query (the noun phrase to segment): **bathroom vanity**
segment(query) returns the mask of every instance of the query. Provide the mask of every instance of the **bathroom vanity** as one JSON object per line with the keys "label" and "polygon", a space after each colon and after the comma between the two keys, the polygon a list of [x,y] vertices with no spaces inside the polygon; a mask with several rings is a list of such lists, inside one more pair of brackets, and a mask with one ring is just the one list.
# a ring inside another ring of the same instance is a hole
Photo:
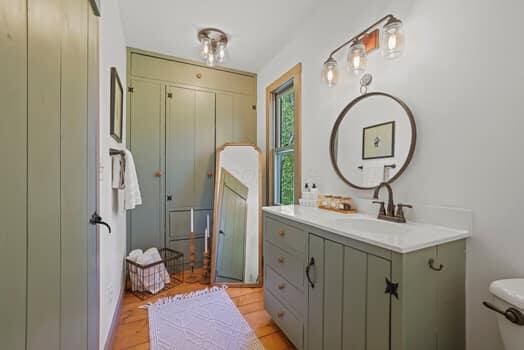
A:
{"label": "bathroom vanity", "polygon": [[347,349],[354,350],[459,350],[465,349],[465,239],[471,235],[469,231],[415,223],[398,224],[378,220],[371,216],[358,214],[348,215],[325,211],[321,209],[296,206],[264,207],[264,288],[266,309],[277,324],[298,349],[321,350]]}

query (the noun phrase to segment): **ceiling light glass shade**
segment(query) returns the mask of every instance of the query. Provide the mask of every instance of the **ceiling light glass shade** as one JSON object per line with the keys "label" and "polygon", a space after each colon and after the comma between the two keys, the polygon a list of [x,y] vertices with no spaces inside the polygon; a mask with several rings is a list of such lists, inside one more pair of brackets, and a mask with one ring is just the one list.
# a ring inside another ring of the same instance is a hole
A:
{"label": "ceiling light glass shade", "polygon": [[218,42],[216,53],[216,59],[218,63],[223,63],[224,60],[226,55],[226,45],[224,42],[220,42],[219,44]]}
{"label": "ceiling light glass shade", "polygon": [[207,65],[212,67],[218,64],[223,63],[226,56],[226,50],[228,42],[228,38],[225,32],[219,29],[213,28],[206,28],[198,31],[198,38],[201,48],[201,58],[205,61]]}
{"label": "ceiling light glass shade", "polygon": [[399,19],[394,19],[385,24],[383,28],[381,44],[382,48],[382,53],[385,58],[390,59],[394,59],[398,57],[402,54],[404,47],[405,38],[402,29],[402,23]]}
{"label": "ceiling light glass shade", "polygon": [[330,87],[331,87],[335,86],[338,81],[338,75],[337,62],[334,58],[330,57],[324,64],[322,72],[322,80]]}
{"label": "ceiling light glass shade", "polygon": [[362,74],[366,70],[367,64],[366,47],[359,41],[358,41],[350,47],[348,55],[348,65],[349,69],[353,74],[358,75]]}
{"label": "ceiling light glass shade", "polygon": [[212,49],[208,55],[206,60],[206,64],[211,67],[215,66],[216,62],[216,55],[214,51]]}
{"label": "ceiling light glass shade", "polygon": [[201,51],[201,56],[203,59],[207,59],[209,54],[211,50],[211,40],[210,40],[207,38],[203,38],[201,41],[201,46],[202,44]]}

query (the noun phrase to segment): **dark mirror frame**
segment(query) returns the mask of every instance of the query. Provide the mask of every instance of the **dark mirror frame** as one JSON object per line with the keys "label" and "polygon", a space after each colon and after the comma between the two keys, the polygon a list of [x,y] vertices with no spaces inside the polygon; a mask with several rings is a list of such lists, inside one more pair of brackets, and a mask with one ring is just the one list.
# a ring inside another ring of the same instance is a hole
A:
{"label": "dark mirror frame", "polygon": [[387,182],[391,183],[400,177],[412,160],[417,140],[417,133],[416,124],[411,110],[401,99],[383,92],[371,92],[362,95],[354,99],[341,111],[336,120],[331,133],[330,144],[330,155],[332,164],[337,175],[347,184],[354,188],[364,190],[370,190],[376,187],[364,187],[353,184],[352,182],[343,175],[337,163],[337,146],[338,130],[343,120],[348,116],[348,112],[359,102],[367,98],[375,96],[383,96],[392,99],[400,105],[406,113],[409,119],[412,133],[412,137],[408,155],[406,160],[398,172]]}

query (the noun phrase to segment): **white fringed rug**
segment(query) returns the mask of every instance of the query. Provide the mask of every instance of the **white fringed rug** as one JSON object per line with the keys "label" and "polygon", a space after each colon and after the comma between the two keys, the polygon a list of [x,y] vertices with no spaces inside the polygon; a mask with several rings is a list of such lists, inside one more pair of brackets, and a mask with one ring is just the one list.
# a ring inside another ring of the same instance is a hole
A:
{"label": "white fringed rug", "polygon": [[154,350],[263,350],[264,348],[253,331],[242,316],[226,292],[224,288],[214,287],[212,288],[176,296],[165,298],[147,306],[149,319],[150,348]]}

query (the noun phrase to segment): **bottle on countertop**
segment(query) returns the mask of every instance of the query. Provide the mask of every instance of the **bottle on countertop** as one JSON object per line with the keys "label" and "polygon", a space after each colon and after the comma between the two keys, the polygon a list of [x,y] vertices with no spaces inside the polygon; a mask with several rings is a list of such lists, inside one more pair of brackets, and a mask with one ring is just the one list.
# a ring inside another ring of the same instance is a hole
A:
{"label": "bottle on countertop", "polygon": [[318,189],[316,184],[314,183],[313,182],[312,187],[310,192],[311,192],[310,196],[311,194],[311,199],[316,201],[317,199],[318,201]]}
{"label": "bottle on countertop", "polygon": [[310,200],[311,198],[311,191],[309,187],[309,185],[306,181],[303,192],[302,193],[302,198],[306,200]]}

